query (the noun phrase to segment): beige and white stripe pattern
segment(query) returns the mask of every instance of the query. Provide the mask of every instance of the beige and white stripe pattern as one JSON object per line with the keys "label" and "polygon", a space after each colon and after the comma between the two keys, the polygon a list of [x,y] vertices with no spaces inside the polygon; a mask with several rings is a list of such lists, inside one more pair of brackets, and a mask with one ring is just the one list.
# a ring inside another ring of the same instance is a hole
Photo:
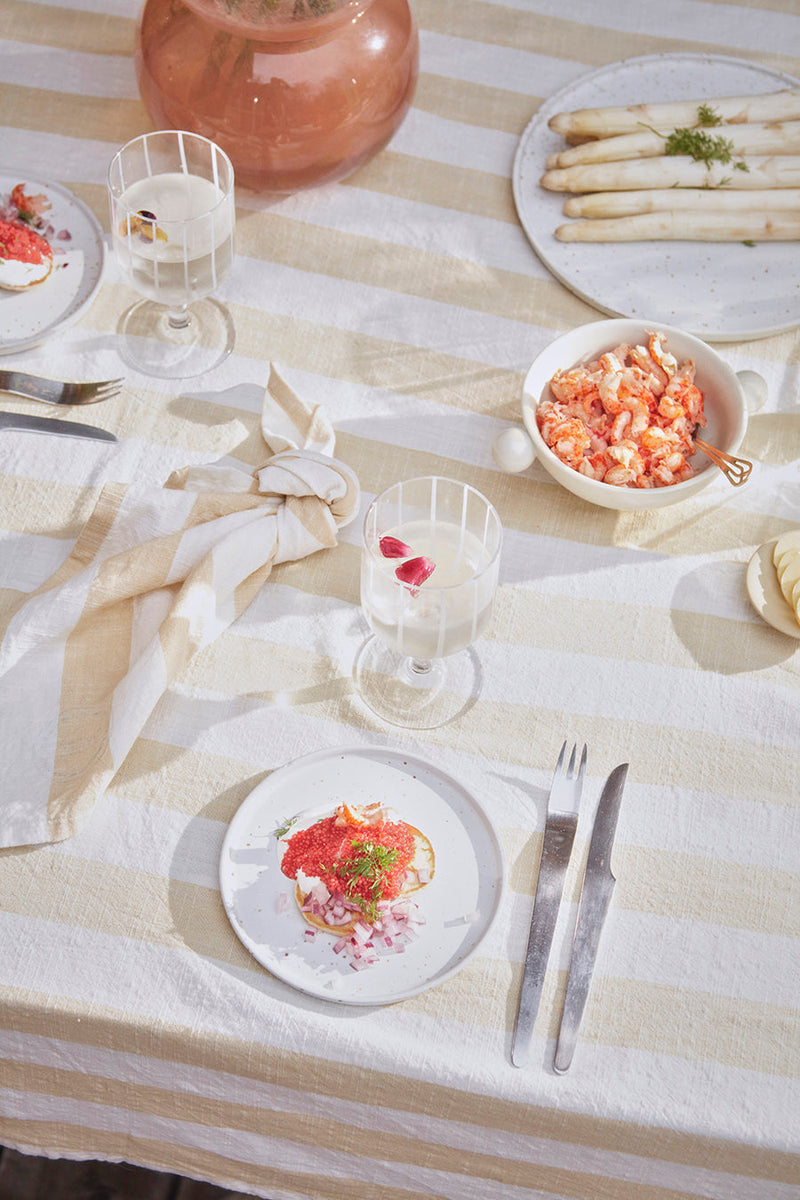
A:
{"label": "beige and white stripe pattern", "polygon": [[[768,381],[768,401],[751,418],[744,450],[757,469],[740,493],[720,481],[690,504],[639,517],[589,509],[557,488],[537,465],[516,478],[500,474],[489,452],[494,435],[518,417],[521,382],[534,355],[558,333],[599,314],[560,286],[531,251],[514,211],[510,173],[518,139],[540,102],[590,69],[637,55],[681,51],[738,56],[800,77],[800,17],[795,0],[616,0],[413,0],[421,31],[421,76],[412,112],[387,149],[346,183],[275,203],[239,194],[238,262],[222,293],[237,323],[235,355],[211,377],[176,386],[129,375],[122,397],[74,417],[107,426],[121,438],[114,450],[7,433],[0,444],[0,619],[5,627],[76,554],[99,499],[157,493],[173,473],[217,460],[251,478],[265,458],[260,418],[270,361],[305,402],[321,404],[336,434],[336,455],[360,480],[363,506],[389,482],[434,470],[471,481],[497,505],[506,535],[493,624],[479,645],[485,683],[480,701],[454,726],[409,737],[373,719],[352,691],[351,664],[366,631],[358,606],[358,521],[338,529],[336,546],[276,566],[247,607],[231,600],[229,623],[174,676],[78,831],[60,842],[0,851],[0,1141],[39,1153],[119,1158],[185,1172],[278,1200],[792,1200],[800,1193],[798,671],[797,645],[762,623],[747,603],[743,571],[756,546],[800,522],[799,332],[719,347],[735,370],[755,369]],[[351,1012],[296,993],[261,969],[233,935],[217,891],[219,849],[229,821],[255,784],[298,755],[332,745],[407,747],[458,777],[490,810],[505,849],[508,887],[499,920],[475,959],[446,984],[389,1008]],[[116,146],[148,126],[132,69],[134,10],[129,0],[6,0],[0,7],[0,161],[44,166],[107,220],[103,176]],[[590,744],[585,804],[527,1072],[511,1066],[509,1051],[551,772],[565,736]],[[613,859],[618,881],[574,1062],[564,1078],[550,1072],[582,862],[602,779],[617,762],[631,762]],[[130,298],[109,261],[98,299],[75,328],[13,362],[86,379],[120,374],[112,333]],[[17,781],[38,777],[46,752],[32,725],[5,754]],[[40,694],[38,723],[77,706]],[[176,512],[196,490],[188,481],[159,497]],[[103,652],[119,665],[132,638]],[[0,407],[36,408],[0,395]]]}

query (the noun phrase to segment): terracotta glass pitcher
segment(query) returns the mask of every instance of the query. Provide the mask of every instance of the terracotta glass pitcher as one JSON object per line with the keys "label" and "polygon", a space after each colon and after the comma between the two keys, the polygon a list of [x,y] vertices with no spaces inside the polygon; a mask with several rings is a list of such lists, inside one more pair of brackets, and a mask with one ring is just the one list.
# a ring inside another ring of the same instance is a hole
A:
{"label": "terracotta glass pitcher", "polygon": [[183,128],[206,136],[224,148],[234,164],[237,182],[260,191],[283,194],[345,177],[378,152],[389,140],[408,111],[417,79],[419,51],[418,31],[408,0],[146,0],[137,27],[136,65],[141,97],[157,127]]}

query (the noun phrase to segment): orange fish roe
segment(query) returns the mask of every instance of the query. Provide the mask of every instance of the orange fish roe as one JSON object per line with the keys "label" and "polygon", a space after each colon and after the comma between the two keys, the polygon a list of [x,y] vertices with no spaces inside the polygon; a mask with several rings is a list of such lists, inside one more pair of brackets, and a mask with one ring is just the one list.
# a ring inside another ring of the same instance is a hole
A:
{"label": "orange fish roe", "polygon": [[[298,871],[320,878],[330,892],[337,892],[369,902],[377,899],[394,899],[399,895],[405,880],[405,872],[414,855],[415,841],[411,829],[403,822],[384,821],[371,824],[341,824],[341,815],[333,814],[298,832],[289,839],[281,864],[281,871],[290,878],[296,878]],[[375,875],[353,873],[353,866],[363,857],[367,846],[378,847],[397,852],[393,862],[382,872],[379,882],[380,897],[375,896]]]}
{"label": "orange fish roe", "polygon": [[39,264],[52,259],[53,253],[49,243],[37,233],[25,226],[0,218],[0,257],[20,262]]}

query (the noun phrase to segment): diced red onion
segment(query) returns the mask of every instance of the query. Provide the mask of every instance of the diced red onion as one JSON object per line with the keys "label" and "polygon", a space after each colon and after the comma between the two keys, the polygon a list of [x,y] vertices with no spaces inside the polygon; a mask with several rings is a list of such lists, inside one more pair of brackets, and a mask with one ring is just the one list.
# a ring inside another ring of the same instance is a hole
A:
{"label": "diced red onion", "polygon": [[[412,926],[426,923],[414,901],[406,897],[378,902],[376,919],[371,923],[364,917],[361,906],[338,893],[331,893],[325,888],[326,898],[321,904],[314,896],[313,889],[304,898],[302,909],[321,918],[332,931],[338,925],[348,925],[353,919],[353,911],[362,914],[356,922],[351,933],[337,939],[333,947],[335,953],[344,955],[355,969],[359,970],[377,963],[382,955],[404,953],[407,943],[420,937]],[[310,942],[315,938],[315,930],[306,930],[305,939]]]}

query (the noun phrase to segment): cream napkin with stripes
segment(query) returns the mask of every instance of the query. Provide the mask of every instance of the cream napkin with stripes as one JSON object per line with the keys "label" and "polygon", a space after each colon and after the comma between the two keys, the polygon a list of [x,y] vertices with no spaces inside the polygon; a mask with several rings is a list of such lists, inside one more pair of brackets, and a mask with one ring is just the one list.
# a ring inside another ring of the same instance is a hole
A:
{"label": "cream napkin with stripes", "polygon": [[355,516],[359,499],[359,483],[350,469],[332,457],[335,434],[320,408],[309,409],[272,368],[262,415],[262,434],[273,456],[256,472],[222,464],[188,468],[171,476],[163,489],[146,492],[129,485],[106,485],[68,560],[13,615],[0,648],[0,847],[62,840],[76,832],[122,763],[159,698],[196,652],[213,641],[250,603],[277,563],[299,559],[337,543],[337,529]]}

